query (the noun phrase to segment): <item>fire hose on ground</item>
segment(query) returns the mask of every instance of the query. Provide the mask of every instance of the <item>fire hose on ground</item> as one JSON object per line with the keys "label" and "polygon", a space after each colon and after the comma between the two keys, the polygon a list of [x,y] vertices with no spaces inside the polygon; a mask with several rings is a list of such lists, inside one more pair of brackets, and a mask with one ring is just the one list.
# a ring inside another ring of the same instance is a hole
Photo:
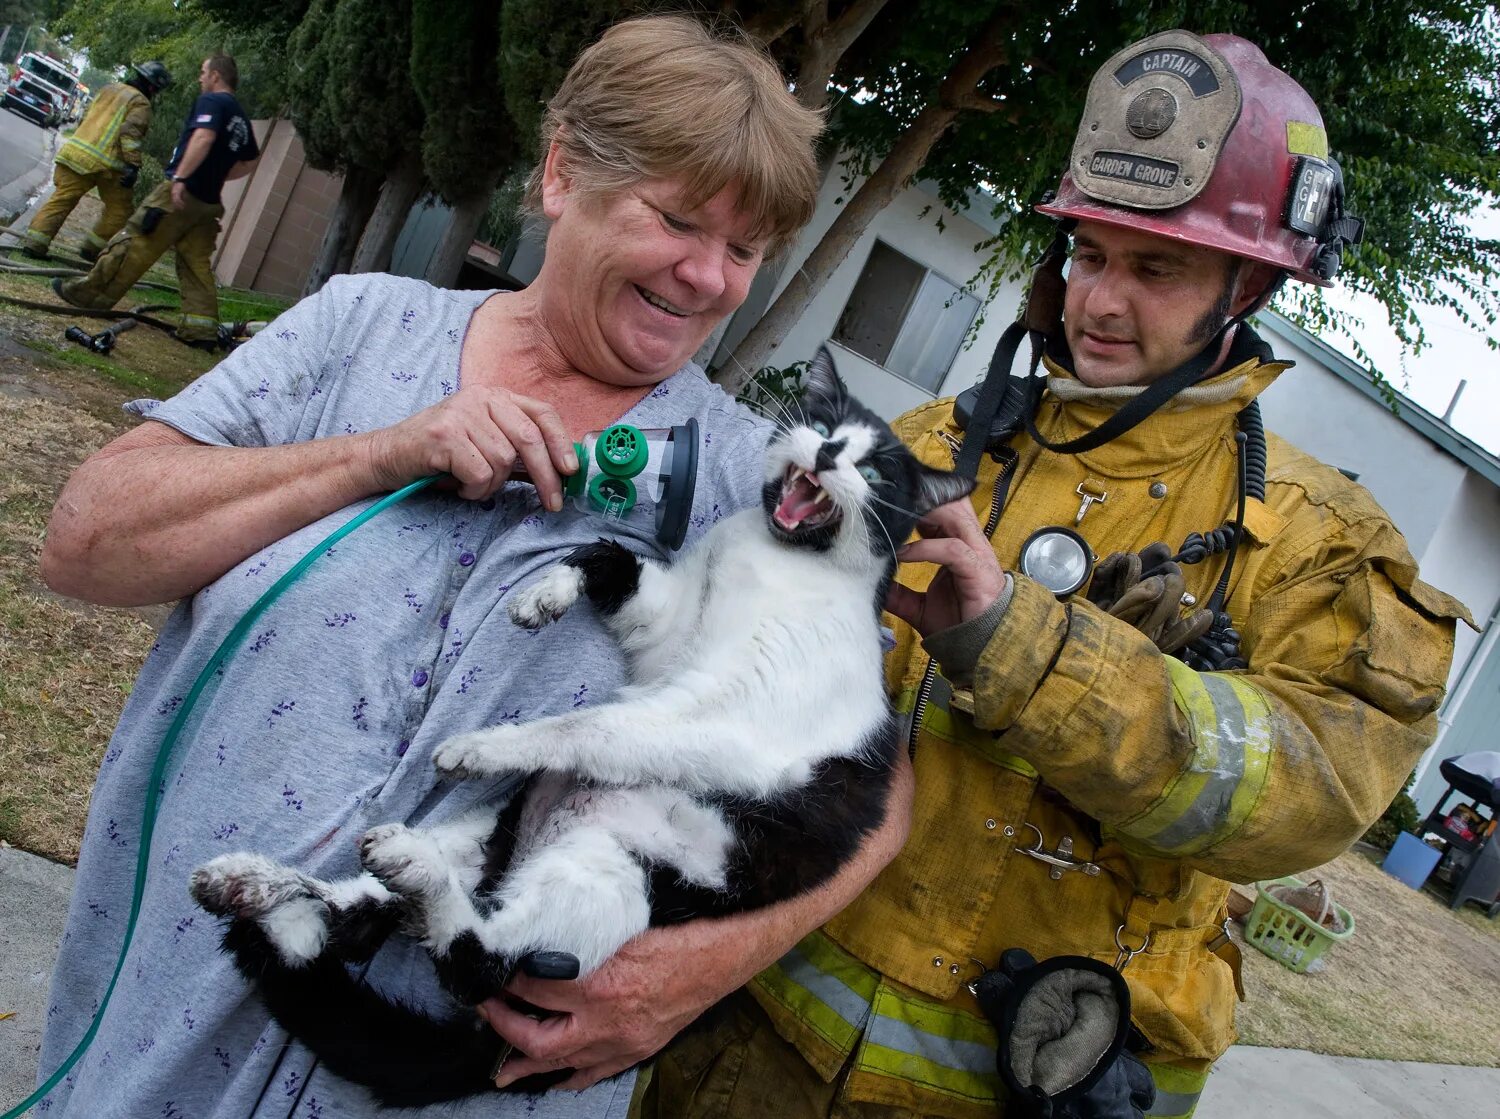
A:
{"label": "fire hose on ground", "polygon": [[[115,320],[115,324],[96,334],[91,334],[76,324],[69,325],[64,333],[64,338],[98,354],[110,353],[118,337],[138,324],[151,326],[176,337],[174,325],[152,313],[178,310],[172,304],[151,304],[138,306],[129,310],[87,309],[28,300],[0,292],[0,302],[45,313]],[[84,275],[91,265],[80,258],[58,256],[59,266],[28,265],[0,257],[0,271],[15,274],[57,278]],[[230,349],[254,334],[266,324],[260,321],[220,322],[219,343],[224,349]],[[176,294],[179,290],[172,285],[151,281],[140,281],[132,286]],[[0,234],[20,238],[22,234],[6,226],[0,228]]]}

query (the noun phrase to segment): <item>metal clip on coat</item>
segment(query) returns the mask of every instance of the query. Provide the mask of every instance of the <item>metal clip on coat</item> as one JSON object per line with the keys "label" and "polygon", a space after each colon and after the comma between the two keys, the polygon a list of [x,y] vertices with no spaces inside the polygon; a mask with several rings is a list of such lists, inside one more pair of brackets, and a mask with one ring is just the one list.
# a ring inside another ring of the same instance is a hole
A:
{"label": "metal clip on coat", "polygon": [[1098,876],[1101,867],[1092,862],[1073,857],[1073,844],[1070,836],[1065,836],[1060,840],[1056,850],[1050,852],[1045,849],[1045,841],[1042,832],[1034,825],[1028,823],[1023,826],[1036,834],[1036,842],[1030,846],[1017,846],[1016,851],[1050,866],[1050,877],[1054,880],[1060,879],[1065,871],[1082,870],[1087,876]]}

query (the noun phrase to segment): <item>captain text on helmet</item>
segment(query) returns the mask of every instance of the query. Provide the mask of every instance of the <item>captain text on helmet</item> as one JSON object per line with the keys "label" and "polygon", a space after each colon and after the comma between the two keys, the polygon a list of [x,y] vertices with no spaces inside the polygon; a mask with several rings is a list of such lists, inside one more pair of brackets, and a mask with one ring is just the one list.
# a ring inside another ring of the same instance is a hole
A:
{"label": "captain text on helmet", "polygon": [[[1344,185],[1315,103],[1247,40],[1172,30],[1129,46],[1104,62],[1091,83],[1067,171],[1043,210],[1060,232],[984,385],[906,414],[894,426],[926,462],[978,473],[974,494],[924,521],[888,601],[897,633],[888,676],[909,723],[916,787],[909,843],[863,895],[750,984],[733,1020],[711,1038],[682,1039],[660,1060],[645,1114],[824,1116],[1190,1116],[1214,1060],[1233,1042],[1239,955],[1224,929],[1228,886],[1315,868],[1347,848],[1387,806],[1434,735],[1462,605],[1422,582],[1403,539],[1365,489],[1262,429],[1255,397],[1291,364],[1277,359],[1245,320],[1286,280],[1327,285],[1362,228],[1344,209]],[[1030,333],[1042,376],[1010,376],[1010,358]],[[1048,988],[1053,1010],[1024,992]]]}

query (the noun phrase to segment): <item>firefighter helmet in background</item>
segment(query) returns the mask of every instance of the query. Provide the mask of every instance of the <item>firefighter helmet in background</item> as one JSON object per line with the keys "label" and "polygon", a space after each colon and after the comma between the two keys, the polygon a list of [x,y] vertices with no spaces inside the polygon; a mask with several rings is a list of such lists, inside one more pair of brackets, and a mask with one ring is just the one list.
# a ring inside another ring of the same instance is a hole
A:
{"label": "firefighter helmet in background", "polygon": [[1327,287],[1338,271],[1344,247],[1362,240],[1363,221],[1344,213],[1342,173],[1330,156],[1321,113],[1305,90],[1248,41],[1225,33],[1201,37],[1179,29],[1145,38],[1112,56],[1094,75],[1066,174],[1055,197],[1037,209],[1062,220],[1089,221],[1142,231],[1269,264],[1302,281]]}
{"label": "firefighter helmet in background", "polygon": [[131,66],[133,70],[141,77],[152,86],[155,92],[159,92],[168,88],[172,85],[171,75],[163,63],[154,60]]}

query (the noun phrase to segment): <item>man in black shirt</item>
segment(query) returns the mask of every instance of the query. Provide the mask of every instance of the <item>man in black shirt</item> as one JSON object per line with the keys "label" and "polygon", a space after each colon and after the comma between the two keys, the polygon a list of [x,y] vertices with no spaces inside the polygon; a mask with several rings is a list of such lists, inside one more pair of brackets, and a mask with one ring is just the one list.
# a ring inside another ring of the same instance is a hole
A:
{"label": "man in black shirt", "polygon": [[122,231],[111,240],[88,275],[68,282],[54,281],[53,288],[65,302],[84,308],[111,308],[167,249],[174,249],[183,308],[176,335],[191,344],[213,349],[218,339],[218,303],[211,259],[223,210],[220,200],[223,183],[249,173],[259,153],[250,123],[233,94],[238,82],[237,66],[230,55],[214,55],[203,62],[199,77],[201,92],[187,116],[181,137],[166,168],[168,179],[149,194]]}

